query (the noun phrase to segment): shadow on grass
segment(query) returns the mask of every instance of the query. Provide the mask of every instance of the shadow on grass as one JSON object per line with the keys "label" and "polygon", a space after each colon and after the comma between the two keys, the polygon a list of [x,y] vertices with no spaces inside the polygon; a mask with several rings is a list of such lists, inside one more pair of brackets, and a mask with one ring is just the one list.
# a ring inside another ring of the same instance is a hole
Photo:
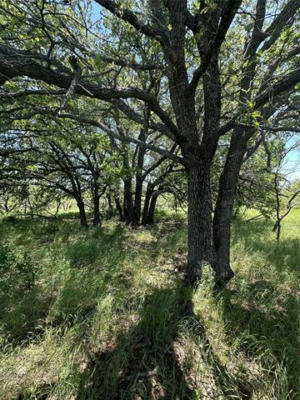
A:
{"label": "shadow on grass", "polygon": [[226,369],[213,352],[203,326],[194,313],[191,298],[192,291],[184,286],[179,280],[176,288],[162,289],[155,289],[145,300],[144,306],[140,314],[139,322],[128,331],[118,337],[115,345],[109,351],[92,354],[81,380],[76,400],[94,400],[98,399],[115,400],[146,400],[150,399],[181,400],[195,400],[199,398],[195,385],[191,381],[178,352],[174,344],[178,338],[181,324],[185,321],[191,324],[193,330],[197,332],[200,339],[209,353],[210,367],[221,392],[225,395],[238,395],[240,399],[250,399],[250,393],[241,385],[235,389],[231,390],[228,385],[229,375]]}
{"label": "shadow on grass", "polygon": [[[146,400],[150,399],[193,400],[199,398],[195,388],[189,383],[184,369],[174,346],[182,321],[189,319],[193,325],[198,325],[199,336],[204,348],[210,353],[207,359],[219,388],[225,398],[251,399],[251,390],[245,382],[233,382],[236,388],[232,388],[231,378],[225,367],[213,352],[204,328],[193,312],[191,304],[191,293],[179,280],[175,287],[164,289],[153,289],[152,293],[146,297],[137,324],[118,337],[115,344],[104,352],[92,354],[84,371],[80,377],[80,386],[76,400],[92,400],[96,399],[115,400]],[[250,358],[258,353],[255,348],[257,343],[270,351],[287,370],[290,390],[295,390],[299,363],[295,351],[297,340],[295,326],[298,315],[298,309],[295,297],[291,293],[281,298],[279,292],[272,282],[259,280],[246,285],[237,302],[227,303],[224,309],[224,318],[228,327],[228,338],[254,336],[253,343],[244,343],[244,350]],[[130,288],[130,275],[125,276],[121,266],[127,254],[121,247],[125,238],[123,227],[119,226],[108,232],[99,228],[89,231],[86,236],[66,245],[65,254],[72,267],[72,272],[62,287],[54,315],[54,321],[61,325],[67,316],[74,316],[75,323],[79,319],[91,321],[96,300],[111,282],[117,282],[115,295],[123,296],[122,291]],[[276,243],[263,241],[268,229],[265,223],[256,223],[249,227],[241,227],[234,233],[245,242],[247,250],[261,250],[270,261],[274,258],[274,265],[280,270],[287,256],[285,247],[274,257],[271,246],[281,249]],[[180,247],[185,235],[183,230],[177,230],[169,242],[167,236],[156,245],[160,248],[154,248],[154,253],[166,252],[171,253]],[[94,276],[88,268],[100,270],[99,281],[95,281]],[[84,334],[88,337],[89,324]]]}
{"label": "shadow on grass", "polygon": [[[100,228],[94,228],[86,232],[77,225],[75,232],[79,237],[75,242],[67,241],[63,243],[63,248],[59,248],[62,260],[55,260],[55,267],[48,259],[45,265],[41,262],[37,270],[36,283],[30,290],[21,289],[12,284],[8,295],[0,291],[0,332],[4,341],[16,345],[20,343],[26,344],[40,336],[48,325],[61,326],[70,326],[78,322],[91,319],[98,301],[106,291],[106,287],[111,281],[117,283],[119,291],[130,287],[130,271],[123,272],[122,268],[126,255],[122,245],[125,235],[124,227],[116,226],[105,231]],[[11,242],[11,248],[18,248],[19,242],[23,245],[28,242],[33,250],[37,248],[42,253],[47,250],[48,244],[44,245],[45,238],[50,242],[52,238],[59,239],[72,230],[73,224],[69,223],[65,226],[57,226],[56,222],[38,225],[36,221],[9,219],[1,222],[0,227],[1,236],[7,240],[18,237],[17,242]],[[35,237],[39,237],[38,242]]]}
{"label": "shadow on grass", "polygon": [[[191,399],[192,391],[187,386],[172,347],[173,341],[176,335],[177,325],[185,306],[185,300],[179,290],[166,289],[156,290],[145,299],[144,307],[141,312],[139,322],[127,332],[119,336],[114,347],[106,352],[92,355],[81,381],[77,400],[90,399],[151,399],[169,398],[174,400],[176,394],[181,399]],[[180,302],[180,298],[184,301]],[[168,393],[168,397],[164,396]]]}
{"label": "shadow on grass", "polygon": [[89,325],[91,322],[97,305],[101,299],[109,294],[109,290],[113,288],[115,296],[130,289],[131,283],[132,271],[124,268],[124,263],[126,259],[126,254],[122,246],[125,236],[125,230],[123,226],[116,226],[109,231],[105,231],[101,228],[93,228],[82,237],[71,243],[67,243],[64,250],[67,263],[66,271],[61,272],[66,273],[63,284],[53,303],[48,319],[52,325],[63,325],[67,323],[68,326],[84,321]]}
{"label": "shadow on grass", "polygon": [[34,288],[30,291],[26,292],[17,292],[10,296],[0,296],[0,320],[1,332],[4,336],[6,342],[11,342],[15,344],[22,342],[29,342],[32,337],[35,337],[42,332],[42,325],[44,320],[48,313],[51,299],[39,288]]}
{"label": "shadow on grass", "polygon": [[254,250],[258,250],[264,253],[266,258],[271,265],[274,266],[279,273],[282,273],[286,271],[290,271],[300,278],[300,240],[298,239],[284,239],[278,243],[274,240],[275,241],[265,242],[267,243],[259,242],[254,246]]}
{"label": "shadow on grass", "polygon": [[88,265],[97,263],[101,268],[101,264],[105,265],[108,260],[112,266],[124,261],[125,254],[122,247],[123,242],[125,238],[125,228],[121,225],[117,225],[109,232],[101,228],[92,228],[89,232],[85,234],[85,237],[79,239],[69,244],[66,249],[66,256],[72,265],[79,268]]}
{"label": "shadow on grass", "polygon": [[19,218],[11,216],[11,217],[2,218],[0,221],[0,238],[3,240],[11,239],[17,245],[29,247],[38,243],[43,244],[49,244],[53,241],[54,237],[59,231],[59,223],[57,220],[51,221],[46,221],[45,219],[37,218],[33,219],[25,218]]}

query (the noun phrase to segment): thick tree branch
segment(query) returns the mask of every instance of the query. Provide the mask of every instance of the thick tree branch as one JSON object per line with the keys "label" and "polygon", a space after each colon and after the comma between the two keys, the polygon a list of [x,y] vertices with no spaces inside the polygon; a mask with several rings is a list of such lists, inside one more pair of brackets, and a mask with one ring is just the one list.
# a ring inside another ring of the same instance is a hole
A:
{"label": "thick tree branch", "polygon": [[147,36],[153,38],[157,40],[164,46],[168,43],[168,39],[161,30],[156,29],[152,27],[148,24],[144,24],[137,16],[134,12],[126,8],[119,5],[114,1],[110,0],[95,0],[97,3],[106,9],[119,18],[133,26],[136,30],[141,32]]}
{"label": "thick tree branch", "polygon": [[109,57],[101,57],[102,60],[107,63],[111,63],[122,67],[128,67],[134,70],[141,71],[145,71],[162,70],[163,66],[156,63],[154,64],[141,64],[124,59],[117,59]]}
{"label": "thick tree branch", "polygon": [[273,21],[264,34],[265,36],[270,38],[265,42],[260,50],[265,51],[271,47],[273,43],[277,40],[280,35],[282,31],[286,26],[289,21],[294,17],[296,13],[300,8],[300,4],[299,0],[290,0],[285,6],[277,17]]}
{"label": "thick tree branch", "polygon": [[29,96],[41,96],[45,95],[52,96],[56,96],[65,94],[65,90],[59,90],[55,91],[47,90],[31,90],[27,89],[29,90],[24,90],[13,93],[9,92],[6,92],[0,93],[0,98],[6,99],[4,98],[10,98],[14,99]]}
{"label": "thick tree branch", "polygon": [[272,86],[259,95],[255,100],[255,108],[261,107],[267,103],[268,102],[272,102],[272,99],[284,92],[292,89],[300,80],[300,68],[297,69],[291,72],[284,77],[277,83]]}
{"label": "thick tree branch", "polygon": [[[17,76],[25,76],[42,81],[51,85],[69,90],[72,80],[72,76],[52,70],[37,63],[31,58],[29,54],[25,57],[21,57],[18,51],[6,46],[0,45],[0,77],[7,79],[11,79]],[[169,116],[160,106],[155,96],[144,90],[137,88],[120,89],[104,88],[84,80],[80,80],[80,84],[76,85],[75,92],[82,95],[95,98],[106,101],[114,99],[129,98],[135,98],[146,102],[150,108],[172,132],[175,136],[179,136],[178,129]]]}
{"label": "thick tree branch", "polygon": [[[194,71],[192,79],[189,85],[188,91],[192,93],[196,88],[200,79],[207,69],[212,58],[214,54],[218,53],[219,50],[224,40],[225,40],[226,34],[235,16],[237,11],[241,4],[242,0],[228,0],[223,8],[221,18],[217,32],[214,41],[210,47],[210,51],[202,57],[201,65]],[[191,17],[189,17],[187,21],[191,21],[189,22],[192,23]]]}

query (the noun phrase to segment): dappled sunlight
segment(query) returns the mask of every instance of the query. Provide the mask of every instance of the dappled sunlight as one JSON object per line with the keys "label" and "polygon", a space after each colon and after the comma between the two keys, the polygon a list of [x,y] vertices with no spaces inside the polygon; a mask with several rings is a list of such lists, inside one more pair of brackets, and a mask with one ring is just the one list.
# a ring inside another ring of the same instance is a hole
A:
{"label": "dappled sunlight", "polygon": [[[70,399],[187,399],[252,399],[267,400],[271,398],[288,399],[289,391],[297,392],[297,360],[295,348],[298,339],[296,323],[298,310],[296,274],[297,240],[276,242],[269,237],[268,226],[261,224],[247,228],[247,224],[236,222],[233,246],[233,267],[237,275],[229,286],[216,296],[214,289],[213,274],[209,267],[205,267],[202,282],[197,291],[193,292],[185,287],[182,280],[182,267],[185,263],[186,228],[184,224],[159,222],[156,226],[136,230],[110,221],[102,227],[83,230],[70,221],[65,220],[40,227],[38,236],[34,231],[37,225],[28,221],[13,221],[0,224],[0,233],[11,246],[16,245],[22,250],[25,239],[32,259],[38,262],[36,285],[26,293],[12,296],[5,304],[5,310],[0,317],[1,329],[0,384],[6,400],[19,396],[29,400],[32,393],[39,398]],[[253,230],[261,235],[261,240],[251,240]]]}
{"label": "dappled sunlight", "polygon": [[299,311],[300,210],[299,206],[300,184],[296,169],[299,141],[299,0],[34,0],[28,1],[0,0],[0,400],[300,400]]}

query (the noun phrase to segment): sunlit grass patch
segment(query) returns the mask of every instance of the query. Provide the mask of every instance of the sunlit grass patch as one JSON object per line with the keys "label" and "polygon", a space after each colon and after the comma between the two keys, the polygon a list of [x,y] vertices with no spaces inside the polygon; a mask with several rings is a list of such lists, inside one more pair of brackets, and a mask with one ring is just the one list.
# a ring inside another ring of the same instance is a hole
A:
{"label": "sunlit grass patch", "polygon": [[181,273],[186,257],[186,226],[181,216],[173,222],[169,213],[152,227],[134,229],[112,221],[106,223],[100,228],[81,229],[76,220],[61,220],[38,225],[36,221],[24,220],[4,221],[0,222],[0,238],[22,254],[27,252],[33,265],[37,266],[36,281],[31,290],[14,294],[8,303],[3,302],[0,320],[0,392],[4,400],[11,400],[20,395],[25,399],[108,399],[158,398],[217,399],[249,398],[260,400],[295,400],[299,395],[298,372],[300,367],[297,355],[298,337],[298,282],[299,236],[286,237],[284,226],[281,241],[277,244],[272,229],[272,222],[235,220],[232,247],[232,266],[236,274],[228,288],[216,296],[211,271],[205,266],[203,280],[197,292],[188,291],[183,286]]}

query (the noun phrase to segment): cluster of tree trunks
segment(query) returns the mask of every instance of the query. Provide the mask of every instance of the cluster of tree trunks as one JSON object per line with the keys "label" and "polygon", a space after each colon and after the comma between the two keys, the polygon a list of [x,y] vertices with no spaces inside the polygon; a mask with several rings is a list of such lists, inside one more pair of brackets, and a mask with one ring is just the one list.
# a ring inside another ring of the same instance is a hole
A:
{"label": "cluster of tree trunks", "polygon": [[114,197],[116,209],[119,216],[120,220],[126,222],[126,224],[133,226],[153,224],[155,211],[159,194],[159,190],[150,182],[147,184],[147,188],[145,193],[143,197],[143,187],[136,187],[134,193],[132,190],[132,186],[131,177],[124,180],[123,193],[123,203],[121,203],[119,196],[115,195]]}

